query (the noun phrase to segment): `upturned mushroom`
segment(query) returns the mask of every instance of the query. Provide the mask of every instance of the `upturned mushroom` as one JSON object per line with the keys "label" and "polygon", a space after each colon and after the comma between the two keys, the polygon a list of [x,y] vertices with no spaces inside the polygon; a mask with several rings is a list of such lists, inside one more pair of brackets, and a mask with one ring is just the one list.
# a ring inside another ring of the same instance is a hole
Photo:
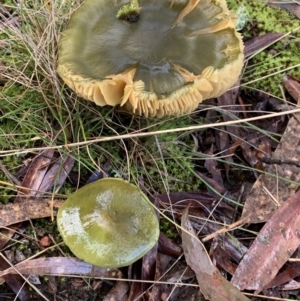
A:
{"label": "upturned mushroom", "polygon": [[154,246],[158,239],[159,233],[158,219],[153,208],[147,199],[146,195],[141,192],[139,188],[122,179],[110,178],[106,178],[89,184],[81,188],[71,195],[63,204],[60,208],[57,217],[57,224],[60,232],[65,243],[76,256],[81,259],[96,266],[112,268],[126,266],[136,261],[143,256]]}
{"label": "upturned mushroom", "polygon": [[237,81],[243,66],[243,47],[242,38],[235,28],[236,15],[227,9],[226,0],[167,0],[163,1],[147,0],[88,0],[73,14],[67,28],[62,34],[59,44],[57,71],[67,85],[83,98],[93,101],[99,105],[121,106],[127,111],[148,116],[179,115],[192,112],[203,100],[221,95]]}

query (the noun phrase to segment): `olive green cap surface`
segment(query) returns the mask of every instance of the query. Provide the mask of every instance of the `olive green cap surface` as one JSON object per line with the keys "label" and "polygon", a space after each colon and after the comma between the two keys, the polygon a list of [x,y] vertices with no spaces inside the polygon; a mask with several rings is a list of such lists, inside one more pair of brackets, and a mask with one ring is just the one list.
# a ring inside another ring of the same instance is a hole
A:
{"label": "olive green cap surface", "polygon": [[87,262],[98,266],[112,268],[126,266],[134,262],[143,256],[154,246],[158,239],[159,233],[158,219],[153,208],[145,195],[141,192],[139,188],[122,179],[110,178],[106,178],[87,185],[81,188],[70,196],[60,208],[57,217],[58,228],[65,242],[72,252],[79,258]]}
{"label": "olive green cap surface", "polygon": [[65,82],[81,96],[95,102],[100,105],[121,105],[126,109],[135,113],[153,116],[172,115],[178,115],[190,112],[196,108],[199,103],[205,99],[217,96],[223,93],[236,82],[243,66],[243,46],[241,36],[235,29],[235,15],[227,9],[225,0],[167,0],[163,1],[149,0],[139,0],[139,19],[134,23],[117,17],[118,11],[130,2],[122,0],[87,0],[73,15],[67,29],[63,32],[59,45],[58,72]]}

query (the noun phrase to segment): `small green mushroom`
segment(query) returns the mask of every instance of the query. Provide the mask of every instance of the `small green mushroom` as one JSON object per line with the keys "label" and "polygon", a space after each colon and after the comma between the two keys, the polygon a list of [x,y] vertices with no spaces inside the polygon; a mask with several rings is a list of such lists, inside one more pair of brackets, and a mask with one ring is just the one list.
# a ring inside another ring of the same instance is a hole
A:
{"label": "small green mushroom", "polygon": [[136,261],[143,256],[154,246],[158,239],[159,233],[159,229],[158,220],[154,210],[146,196],[139,188],[122,179],[110,178],[106,178],[89,184],[81,188],[70,196],[60,208],[58,212],[57,219],[58,228],[65,242],[72,252],[79,258],[94,265],[111,268],[126,266]]}

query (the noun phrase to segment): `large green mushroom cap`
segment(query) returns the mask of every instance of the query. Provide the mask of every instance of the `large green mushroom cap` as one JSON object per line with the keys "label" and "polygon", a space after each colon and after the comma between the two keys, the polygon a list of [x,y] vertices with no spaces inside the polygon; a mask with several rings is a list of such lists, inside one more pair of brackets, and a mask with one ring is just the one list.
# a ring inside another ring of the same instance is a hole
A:
{"label": "large green mushroom cap", "polygon": [[[58,72],[65,82],[81,96],[100,105],[119,105],[129,111],[147,116],[178,115],[191,112],[205,99],[221,95],[237,81],[243,65],[243,46],[241,36],[235,29],[235,15],[227,9],[225,0],[87,0],[73,15],[67,29],[63,32],[59,45]],[[121,13],[134,5],[138,6],[134,16]]]}
{"label": "large green mushroom cap", "polygon": [[153,208],[145,195],[141,192],[139,188],[122,179],[106,178],[87,185],[72,194],[60,208],[57,217],[58,228],[65,242],[72,252],[79,258],[89,263],[99,266],[112,268],[124,266],[131,264],[147,253],[157,242],[159,233],[158,220]]}

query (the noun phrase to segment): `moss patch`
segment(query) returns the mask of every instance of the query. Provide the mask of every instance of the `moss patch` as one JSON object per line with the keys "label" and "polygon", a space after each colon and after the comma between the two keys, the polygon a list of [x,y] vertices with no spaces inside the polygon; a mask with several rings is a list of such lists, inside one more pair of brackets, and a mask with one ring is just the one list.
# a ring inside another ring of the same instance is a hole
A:
{"label": "moss patch", "polygon": [[169,221],[166,219],[165,218],[161,218],[160,221],[160,229],[168,238],[173,239],[178,239],[180,236],[174,224]]}
{"label": "moss patch", "polygon": [[[288,73],[300,78],[300,67],[293,67],[300,63],[300,33],[299,29],[290,35],[256,55],[249,61],[243,77],[243,83],[251,88],[264,91],[280,97],[282,96],[278,86],[282,83],[283,76]],[[299,27],[299,21],[295,16],[284,10],[273,8],[260,1],[247,1],[245,0],[237,1],[229,0],[229,6],[235,10],[240,6],[244,6],[249,16],[249,20],[242,31],[245,40],[267,33],[287,33]],[[270,76],[265,79],[262,79],[248,85],[247,83],[265,76]],[[278,74],[271,75],[279,71],[282,71]],[[291,70],[283,71],[287,68],[291,68]]]}
{"label": "moss patch", "polygon": [[[155,137],[151,137],[143,141],[143,146],[141,153],[145,168],[145,173],[152,183],[152,186],[162,193],[168,191],[176,192],[198,190],[203,181],[195,174],[195,163],[192,156],[194,144],[191,134],[186,132],[184,133],[170,133],[159,135]],[[193,119],[189,116],[183,116],[178,118],[169,118],[162,121],[153,127],[151,127],[151,131],[158,131],[189,126],[193,124]],[[151,123],[150,119],[147,123]]]}

